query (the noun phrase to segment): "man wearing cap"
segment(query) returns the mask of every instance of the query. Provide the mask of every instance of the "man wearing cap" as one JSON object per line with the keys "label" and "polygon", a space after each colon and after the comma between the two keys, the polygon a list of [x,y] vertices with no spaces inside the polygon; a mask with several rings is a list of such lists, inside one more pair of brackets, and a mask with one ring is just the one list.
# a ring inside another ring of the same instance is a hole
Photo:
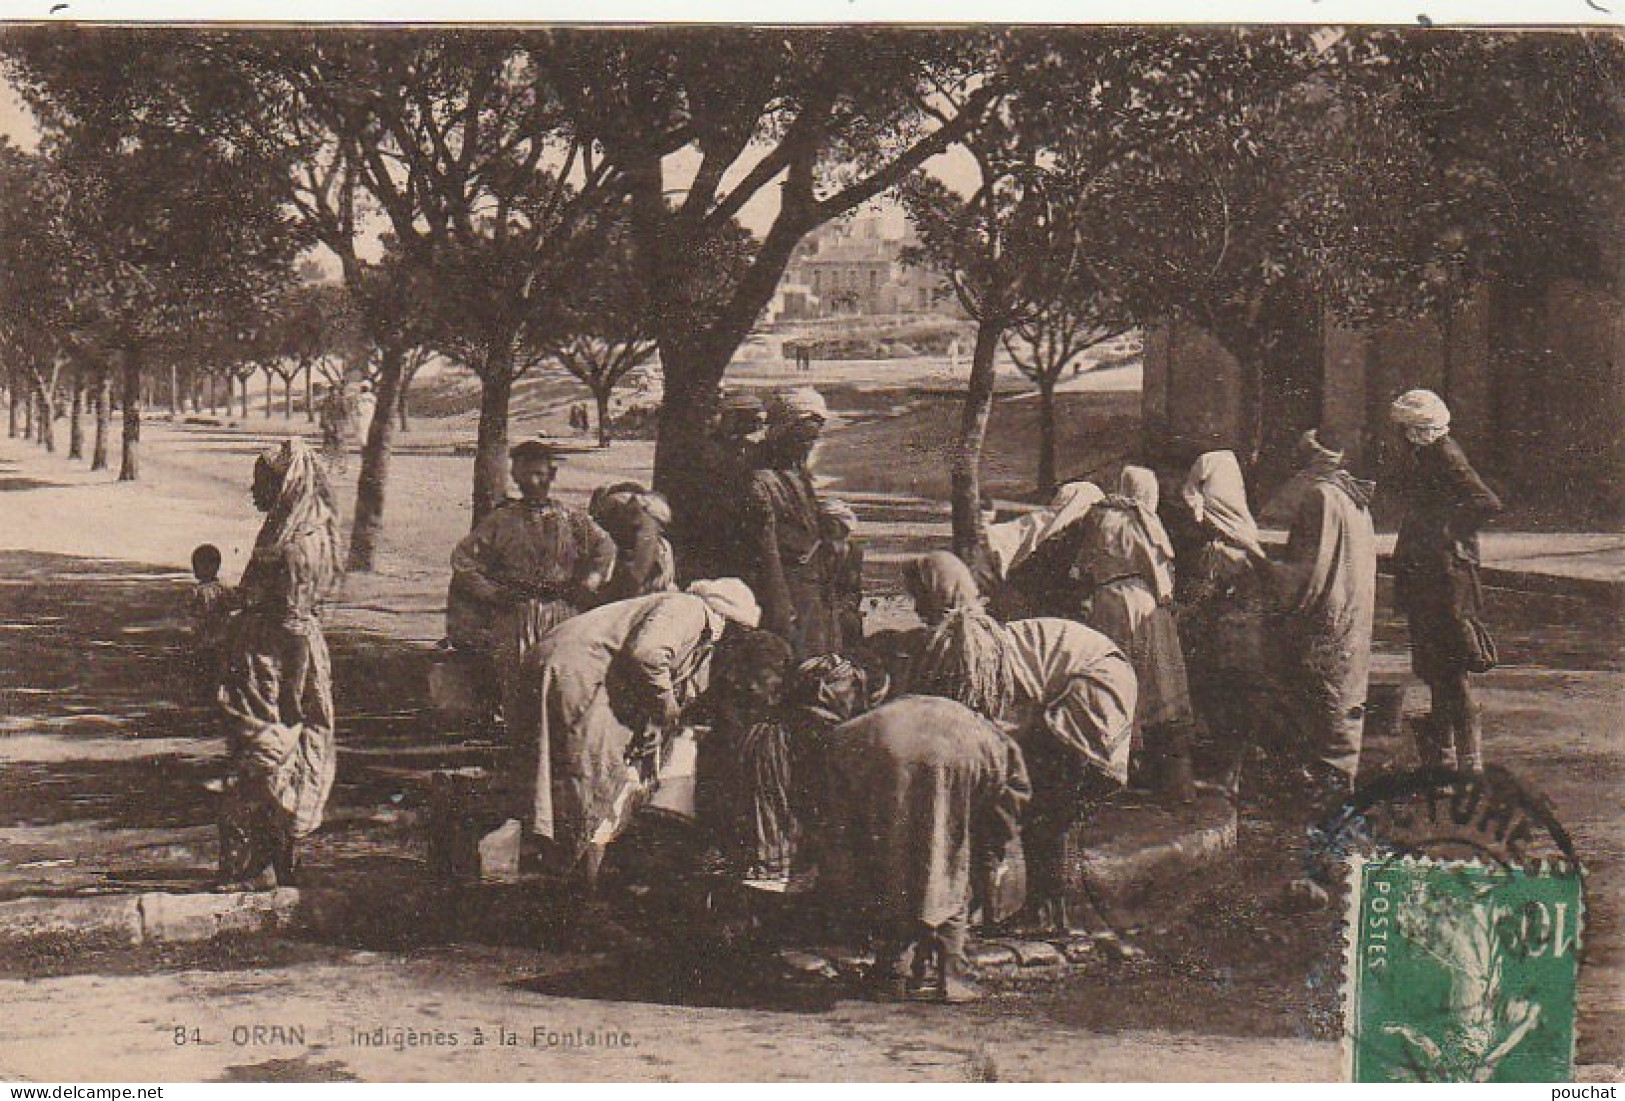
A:
{"label": "man wearing cap", "polygon": [[762,468],[754,473],[744,507],[744,529],[751,537],[751,558],[744,574],[763,607],[762,626],[789,641],[798,661],[839,650],[841,643],[838,611],[830,599],[819,551],[823,538],[819,499],[811,476],[810,458],[829,414],[823,397],[813,388],[796,388],[776,394],[767,406],[768,430],[762,453]]}
{"label": "man wearing cap", "polygon": [[671,530],[679,575],[683,580],[743,575],[749,556],[749,541],[742,528],[744,495],[760,457],[758,438],[764,422],[763,402],[753,394],[737,393],[720,396],[715,424],[705,442],[705,451],[688,491],[671,494],[675,522]]}
{"label": "man wearing cap", "polygon": [[1406,507],[1393,554],[1396,602],[1406,614],[1411,638],[1413,672],[1430,687],[1431,711],[1418,730],[1422,764],[1479,773],[1483,768],[1479,711],[1471,690],[1470,673],[1489,667],[1488,638],[1482,625],[1479,526],[1502,510],[1500,499],[1485,485],[1449,431],[1451,412],[1440,397],[1429,390],[1411,390],[1394,401],[1389,417],[1406,439],[1411,459],[1402,482]]}
{"label": "man wearing cap", "polygon": [[617,550],[613,539],[586,512],[552,501],[550,494],[560,456],[548,443],[531,439],[510,450],[511,475],[522,496],[490,512],[458,545],[451,558],[453,574],[448,601],[448,637],[458,649],[489,653],[494,659],[507,720],[512,726],[514,680],[519,663],[536,642],[553,627],[595,603],[595,593],[613,569]]}

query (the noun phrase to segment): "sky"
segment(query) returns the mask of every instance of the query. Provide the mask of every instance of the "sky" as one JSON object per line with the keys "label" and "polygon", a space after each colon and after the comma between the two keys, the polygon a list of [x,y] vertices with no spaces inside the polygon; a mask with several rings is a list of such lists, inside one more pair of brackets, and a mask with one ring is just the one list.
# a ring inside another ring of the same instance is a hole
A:
{"label": "sky", "polygon": [[0,79],[0,134],[10,138],[16,144],[31,148],[35,144],[37,133],[32,117],[16,92],[8,82]]}
{"label": "sky", "polygon": [[[37,143],[38,133],[32,115],[14,88],[0,78],[0,133],[16,144],[30,149]],[[740,221],[759,236],[767,231],[777,213],[778,187],[770,185],[761,190],[740,212]],[[971,160],[962,154],[949,153],[932,159],[927,168],[955,186],[963,186],[973,169]],[[666,167],[668,187],[678,189],[691,177],[698,164],[698,155],[686,152],[670,159]],[[889,235],[900,235],[904,221],[903,213],[896,203],[884,200],[870,205],[869,211],[879,215]],[[736,181],[750,168],[750,162],[742,162],[724,181],[725,187]],[[336,274],[336,260],[323,251],[318,260],[330,274]],[[377,245],[362,248],[364,258],[377,258]],[[381,217],[367,235],[372,236],[384,228]]]}

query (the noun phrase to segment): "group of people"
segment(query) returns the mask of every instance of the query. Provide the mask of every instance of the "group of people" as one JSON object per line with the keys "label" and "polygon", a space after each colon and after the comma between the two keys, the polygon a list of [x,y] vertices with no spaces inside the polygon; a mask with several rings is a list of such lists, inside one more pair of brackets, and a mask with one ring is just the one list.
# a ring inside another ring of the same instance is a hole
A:
{"label": "group of people", "polygon": [[[663,496],[632,482],[604,486],[582,510],[552,498],[560,455],[543,441],[522,442],[510,455],[519,498],[491,512],[454,550],[447,628],[452,644],[490,659],[533,848],[568,879],[591,915],[605,855],[655,793],[681,731],[696,731],[696,815],[711,871],[757,889],[833,902],[878,938],[877,990],[965,999],[963,940],[971,919],[1068,934],[1066,851],[1071,829],[1129,781],[1135,758],[1179,760],[1180,732],[1199,727],[1233,762],[1255,738],[1261,701],[1287,701],[1281,748],[1292,751],[1307,786],[1348,790],[1358,766],[1376,587],[1371,484],[1349,474],[1335,439],[1312,429],[1300,441],[1302,468],[1280,497],[1288,542],[1274,559],[1264,551],[1235,455],[1216,450],[1197,457],[1167,510],[1154,472],[1129,465],[1110,495],[1083,481],[1064,486],[1049,507],[988,528],[976,562],[939,551],[907,562],[903,578],[921,627],[864,633],[861,553],[852,509],[819,494],[810,464],[829,411],[816,391],[799,387],[762,402],[740,394],[723,399],[698,467],[709,475],[676,515]],[[320,823],[334,764],[331,672],[316,610],[340,572],[331,492],[309,448],[294,440],[256,462],[254,500],[268,515],[237,591],[218,701],[228,724],[230,767],[222,813],[222,869],[235,884],[284,883],[297,866],[297,842]],[[1500,507],[1448,434],[1449,412],[1435,394],[1413,390],[1392,407],[1413,453],[1396,560],[1399,600],[1410,618],[1416,670],[1434,692],[1421,744],[1426,764],[1483,767],[1469,677],[1493,650],[1480,618],[1476,527]]]}

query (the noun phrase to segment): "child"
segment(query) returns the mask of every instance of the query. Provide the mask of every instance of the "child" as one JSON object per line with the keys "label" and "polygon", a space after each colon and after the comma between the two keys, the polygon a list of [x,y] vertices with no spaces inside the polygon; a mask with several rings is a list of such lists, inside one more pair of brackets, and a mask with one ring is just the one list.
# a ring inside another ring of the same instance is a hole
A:
{"label": "child", "polygon": [[863,550],[861,542],[853,538],[858,522],[854,510],[843,501],[829,499],[819,503],[820,532],[822,540],[817,552],[823,559],[822,575],[830,605],[835,609],[840,629],[841,651],[852,651],[864,642],[863,598]]}
{"label": "child", "polygon": [[194,690],[205,700],[212,700],[218,687],[225,660],[230,617],[235,608],[235,592],[218,579],[222,559],[220,550],[212,544],[202,544],[193,551],[191,561],[196,583],[187,597],[187,615],[189,626],[186,661]]}

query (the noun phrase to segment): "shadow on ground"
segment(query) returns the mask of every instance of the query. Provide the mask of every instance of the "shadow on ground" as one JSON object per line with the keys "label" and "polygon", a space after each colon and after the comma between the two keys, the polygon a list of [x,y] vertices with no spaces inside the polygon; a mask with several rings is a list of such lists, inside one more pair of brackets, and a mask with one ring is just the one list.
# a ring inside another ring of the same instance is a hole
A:
{"label": "shadow on ground", "polygon": [[[0,553],[0,762],[1,855],[29,894],[83,886],[98,873],[112,886],[187,889],[213,862],[216,797],[206,785],[220,776],[223,745],[214,709],[181,662],[188,577],[166,567],[29,552]],[[376,862],[421,863],[403,813],[420,800],[417,776],[436,764],[445,739],[424,716],[428,654],[420,648],[364,630],[331,631],[340,718],[340,772],[327,824],[310,846],[310,875],[320,883],[375,873]]]}

